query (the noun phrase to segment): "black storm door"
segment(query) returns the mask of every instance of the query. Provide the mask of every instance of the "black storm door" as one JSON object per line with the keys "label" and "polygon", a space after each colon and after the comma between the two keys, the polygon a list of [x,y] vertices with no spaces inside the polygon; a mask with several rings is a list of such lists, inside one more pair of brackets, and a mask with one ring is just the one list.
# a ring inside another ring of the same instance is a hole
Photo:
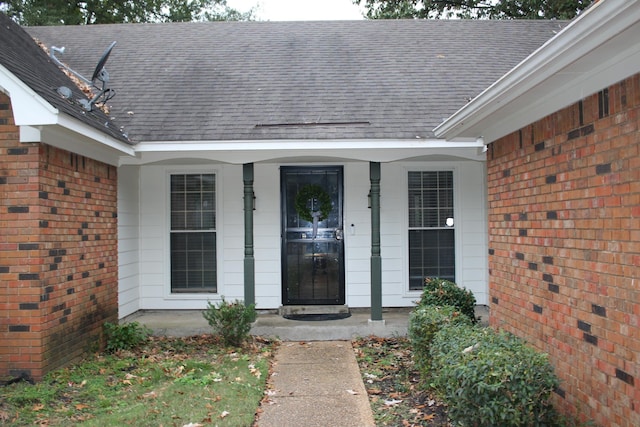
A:
{"label": "black storm door", "polygon": [[343,167],[281,167],[282,229],[282,285],[283,305],[343,305],[345,301],[344,274],[343,213]]}

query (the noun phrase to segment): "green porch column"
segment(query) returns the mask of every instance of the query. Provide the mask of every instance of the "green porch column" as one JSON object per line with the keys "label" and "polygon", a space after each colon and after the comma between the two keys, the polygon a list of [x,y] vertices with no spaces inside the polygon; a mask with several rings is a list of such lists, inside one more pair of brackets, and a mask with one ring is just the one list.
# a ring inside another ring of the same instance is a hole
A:
{"label": "green porch column", "polygon": [[255,304],[255,262],[254,256],[253,225],[254,195],[253,187],[254,177],[253,163],[243,164],[244,200],[244,301],[246,305]]}
{"label": "green porch column", "polygon": [[370,181],[371,227],[371,309],[371,321],[382,321],[382,292],[380,234],[380,185],[381,175],[379,162],[370,162]]}

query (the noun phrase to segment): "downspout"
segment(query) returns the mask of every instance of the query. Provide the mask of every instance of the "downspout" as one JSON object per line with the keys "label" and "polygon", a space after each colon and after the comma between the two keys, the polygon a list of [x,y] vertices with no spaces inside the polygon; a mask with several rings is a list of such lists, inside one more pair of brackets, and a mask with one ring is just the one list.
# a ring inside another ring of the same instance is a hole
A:
{"label": "downspout", "polygon": [[370,321],[382,321],[382,296],[381,273],[380,225],[380,185],[381,175],[379,162],[370,162],[370,179],[371,187],[370,192],[371,214],[371,317]]}
{"label": "downspout", "polygon": [[254,193],[253,187],[254,177],[253,163],[243,164],[244,200],[244,303],[247,305],[255,304],[255,265],[254,252],[253,229]]}

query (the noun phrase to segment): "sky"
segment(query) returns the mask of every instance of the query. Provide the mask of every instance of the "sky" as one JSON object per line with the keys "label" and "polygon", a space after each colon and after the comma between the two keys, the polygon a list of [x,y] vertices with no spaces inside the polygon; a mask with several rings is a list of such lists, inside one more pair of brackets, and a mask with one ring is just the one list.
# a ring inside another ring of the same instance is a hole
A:
{"label": "sky", "polygon": [[257,10],[256,17],[258,20],[281,21],[304,20],[354,20],[363,19],[360,7],[353,4],[351,0],[227,0],[227,5],[242,12],[246,11],[257,5]]}

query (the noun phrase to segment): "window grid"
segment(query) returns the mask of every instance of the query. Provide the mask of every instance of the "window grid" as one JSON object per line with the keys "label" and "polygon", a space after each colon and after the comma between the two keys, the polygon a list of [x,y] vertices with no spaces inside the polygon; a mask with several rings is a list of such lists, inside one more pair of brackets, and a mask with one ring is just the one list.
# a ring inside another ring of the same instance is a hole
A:
{"label": "window grid", "polygon": [[409,248],[409,284],[410,290],[419,290],[423,288],[425,277],[436,277],[455,281],[455,256],[454,227],[447,225],[447,218],[453,219],[453,171],[410,171],[408,176]]}
{"label": "window grid", "polygon": [[216,239],[216,208],[215,201],[216,195],[214,174],[172,174],[170,185],[171,221],[170,241],[171,289],[172,293],[189,292],[217,292]]}

